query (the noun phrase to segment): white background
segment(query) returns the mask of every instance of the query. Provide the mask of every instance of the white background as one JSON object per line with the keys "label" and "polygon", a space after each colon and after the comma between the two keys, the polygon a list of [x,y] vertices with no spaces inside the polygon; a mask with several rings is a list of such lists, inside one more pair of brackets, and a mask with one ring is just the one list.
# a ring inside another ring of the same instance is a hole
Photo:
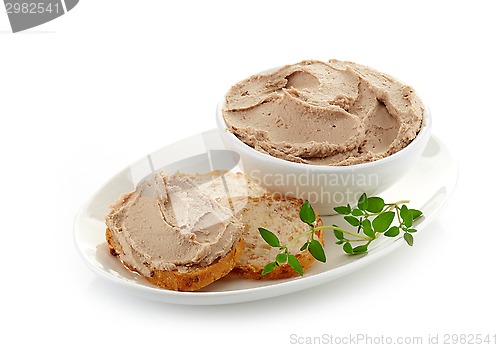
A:
{"label": "white background", "polygon": [[[346,1],[253,1],[249,2],[175,1],[82,0],[69,14],[26,32],[11,34],[6,14],[0,12],[0,64],[1,238],[2,291],[0,312],[4,320],[0,342],[14,346],[102,346],[125,347],[153,345],[157,347],[189,346],[288,346],[291,334],[311,336],[327,333],[339,336],[362,333],[378,336],[424,336],[451,333],[496,334],[500,342],[499,270],[498,176],[493,164],[498,161],[500,86],[498,42],[500,27],[495,1],[460,2]],[[445,142],[460,162],[460,177],[456,193],[442,215],[419,235],[413,248],[402,248],[367,268],[324,285],[298,293],[257,302],[211,307],[168,305],[135,297],[95,276],[80,259],[73,242],[73,219],[80,206],[112,175],[140,157],[177,140],[215,127],[214,109],[230,85],[255,72],[308,58],[351,60],[377,68],[413,85],[430,107],[434,116],[433,133]]]}

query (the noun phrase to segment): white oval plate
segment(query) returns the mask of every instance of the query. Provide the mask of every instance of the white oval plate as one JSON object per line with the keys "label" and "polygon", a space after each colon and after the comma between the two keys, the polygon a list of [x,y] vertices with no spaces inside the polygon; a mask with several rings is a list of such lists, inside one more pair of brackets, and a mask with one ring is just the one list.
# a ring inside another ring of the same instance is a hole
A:
{"label": "white oval plate", "polygon": [[[291,293],[315,286],[340,277],[365,266],[405,244],[403,238],[381,238],[371,245],[369,253],[362,256],[347,256],[334,242],[334,238],[328,234],[325,241],[326,263],[317,262],[301,277],[278,281],[246,280],[230,275],[197,292],[179,292],[158,288],[124,267],[117,258],[110,255],[105,238],[105,226],[104,218],[108,211],[108,206],[116,200],[120,194],[134,190],[136,183],[153,170],[160,168],[168,172],[178,170],[185,172],[208,172],[215,169],[210,161],[206,161],[208,150],[225,150],[215,129],[188,138],[160,149],[121,171],[108,181],[82,208],[76,216],[74,234],[76,246],[85,261],[95,273],[141,296],[168,303],[197,305],[211,305],[252,301]],[[389,202],[405,199],[411,199],[410,206],[424,212],[425,217],[417,220],[420,234],[439,213],[455,188],[458,176],[458,165],[445,145],[436,137],[432,136],[423,154],[407,175],[391,188],[379,195]],[[339,215],[322,217],[325,224],[337,223],[341,227],[345,223]]]}

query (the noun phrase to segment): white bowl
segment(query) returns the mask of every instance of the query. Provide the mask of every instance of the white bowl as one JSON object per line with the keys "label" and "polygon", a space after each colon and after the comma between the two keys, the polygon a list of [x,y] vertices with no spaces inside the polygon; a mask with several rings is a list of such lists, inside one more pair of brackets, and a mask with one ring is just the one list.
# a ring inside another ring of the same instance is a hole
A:
{"label": "white bowl", "polygon": [[371,162],[346,166],[336,166],[314,165],[291,162],[262,153],[247,145],[228,130],[222,112],[226,101],[221,101],[217,107],[216,116],[217,127],[224,146],[228,149],[237,152],[240,156],[240,169],[257,183],[274,193],[286,196],[308,199],[311,204],[320,215],[331,215],[335,213],[332,207],[349,204],[355,204],[361,195],[365,193],[370,196],[379,194],[390,187],[403,177],[421,155],[429,140],[431,133],[431,117],[428,108],[425,109],[423,125],[416,138],[407,146],[401,150],[387,157]]}

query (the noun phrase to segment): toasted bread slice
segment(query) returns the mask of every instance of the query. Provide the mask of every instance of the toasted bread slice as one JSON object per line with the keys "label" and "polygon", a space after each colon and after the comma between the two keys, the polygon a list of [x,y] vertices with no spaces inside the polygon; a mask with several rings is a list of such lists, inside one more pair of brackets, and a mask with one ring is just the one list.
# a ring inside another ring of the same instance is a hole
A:
{"label": "toasted bread slice", "polygon": [[[245,227],[243,235],[245,242],[245,249],[233,272],[250,279],[282,279],[297,276],[296,272],[288,264],[282,265],[264,276],[261,275],[265,265],[274,261],[280,249],[270,247],[261,236],[258,228],[263,227],[276,234],[282,245],[287,245],[295,238],[308,230],[309,226],[301,221],[299,214],[303,201],[295,198],[280,198],[276,196],[266,195],[259,198],[250,198],[242,212],[241,220]],[[289,252],[297,257],[304,271],[310,268],[315,260],[308,250],[299,251],[307,240],[308,236],[302,236],[289,247]],[[324,235],[322,230],[316,232],[316,238],[324,246]],[[317,216],[316,226],[322,225],[321,219]]]}
{"label": "toasted bread slice", "polygon": [[202,191],[190,178],[177,175],[168,176],[162,172],[152,174],[141,181],[134,192],[121,196],[115,204],[111,205],[110,211],[106,217],[106,238],[112,254],[118,257],[127,268],[138,273],[150,282],[167,289],[182,291],[190,291],[197,290],[224,276],[231,271],[242,254],[244,247],[242,236],[244,226],[234,214]]}
{"label": "toasted bread slice", "polygon": [[[224,257],[220,258],[210,265],[202,267],[191,267],[187,272],[159,270],[151,270],[151,277],[144,277],[149,282],[163,288],[179,291],[194,291],[202,288],[227,275],[234,267],[236,263],[241,257],[244,250],[244,242],[243,237]],[[106,237],[111,254],[118,257],[123,251],[120,245],[116,242],[108,228],[106,231]],[[135,272],[134,268],[124,262],[125,266]]]}

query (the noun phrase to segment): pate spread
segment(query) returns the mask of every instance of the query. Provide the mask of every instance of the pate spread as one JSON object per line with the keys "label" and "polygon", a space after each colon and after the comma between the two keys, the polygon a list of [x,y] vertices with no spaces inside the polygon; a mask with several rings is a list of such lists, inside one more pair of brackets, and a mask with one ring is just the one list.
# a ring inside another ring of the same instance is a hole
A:
{"label": "pate spread", "polygon": [[316,165],[335,165],[342,166],[374,161],[388,156],[406,147],[417,135],[423,123],[424,106],[412,88],[385,74],[359,64],[334,60],[327,62],[308,60],[280,68],[270,73],[255,75],[236,84],[227,92],[225,105],[222,112],[229,130],[245,143],[259,151],[288,161]]}
{"label": "pate spread", "polygon": [[207,266],[213,263],[217,258],[225,256],[240,239],[243,232],[243,226],[233,215],[231,211],[201,191],[193,180],[188,177],[179,175],[166,176],[163,172],[151,174],[140,182],[134,192],[124,195],[111,207],[111,211],[106,217],[106,223],[115,240],[119,243],[123,250],[119,257],[124,263],[144,276],[149,277],[152,269],[183,272],[194,266]]}

